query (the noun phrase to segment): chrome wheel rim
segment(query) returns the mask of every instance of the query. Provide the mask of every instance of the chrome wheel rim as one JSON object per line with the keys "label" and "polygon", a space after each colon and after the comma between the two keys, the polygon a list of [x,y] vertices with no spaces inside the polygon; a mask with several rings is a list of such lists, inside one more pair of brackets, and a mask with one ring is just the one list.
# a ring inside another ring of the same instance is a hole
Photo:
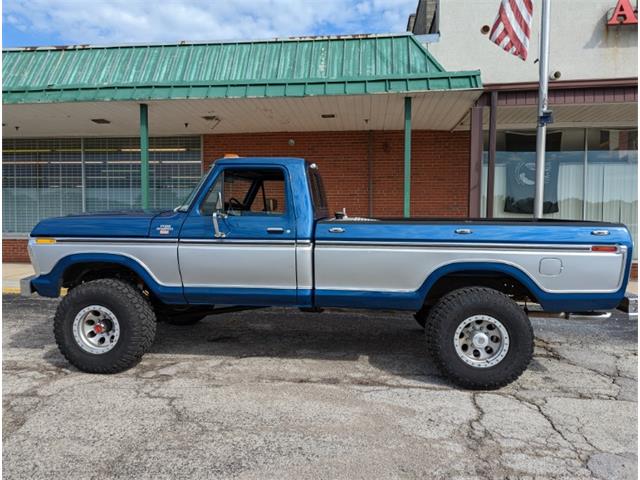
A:
{"label": "chrome wheel rim", "polygon": [[486,368],[494,366],[501,362],[507,354],[509,349],[509,335],[503,324],[495,318],[487,315],[474,315],[461,322],[455,332],[453,341],[456,352],[462,361],[473,367],[480,368]]}
{"label": "chrome wheel rim", "polygon": [[118,341],[120,336],[120,327],[116,316],[108,308],[98,305],[91,305],[79,311],[74,320],[73,327],[73,331],[74,337],[77,343],[83,350],[93,354],[103,354],[114,348]]}

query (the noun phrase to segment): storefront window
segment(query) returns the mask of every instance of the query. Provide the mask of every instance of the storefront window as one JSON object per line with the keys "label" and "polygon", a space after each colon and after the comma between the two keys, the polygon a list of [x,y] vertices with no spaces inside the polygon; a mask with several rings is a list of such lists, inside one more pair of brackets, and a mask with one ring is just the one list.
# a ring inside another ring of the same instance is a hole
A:
{"label": "storefront window", "polygon": [[[557,129],[548,131],[545,180],[544,218],[582,220],[597,220],[623,223],[629,227],[636,243],[637,235],[637,129]],[[532,217],[535,182],[535,130],[519,131],[497,131],[497,142],[493,213],[495,218],[514,217]],[[486,192],[488,153],[488,138],[485,134],[485,150],[483,160],[482,203],[482,216],[486,215]]]}
{"label": "storefront window", "polygon": [[[3,233],[16,234],[28,234],[38,221],[44,218],[75,213],[141,208],[139,138],[114,138],[56,139],[3,139]],[[185,198],[201,176],[201,158],[200,137],[162,137],[150,139],[150,208],[173,208]]]}
{"label": "storefront window", "polygon": [[[637,245],[637,220],[638,150],[638,139],[637,130],[599,129],[589,129],[587,135],[588,142],[585,206],[585,220],[601,220],[624,223],[630,228],[634,236],[634,244]],[[633,254],[637,259],[637,251]]]}

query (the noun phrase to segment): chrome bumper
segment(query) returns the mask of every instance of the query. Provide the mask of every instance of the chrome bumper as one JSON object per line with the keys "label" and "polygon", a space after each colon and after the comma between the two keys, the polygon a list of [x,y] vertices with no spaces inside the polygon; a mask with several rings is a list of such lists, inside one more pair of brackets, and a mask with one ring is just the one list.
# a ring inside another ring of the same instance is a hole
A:
{"label": "chrome bumper", "polygon": [[20,279],[20,295],[23,296],[27,297],[31,296],[34,292],[35,291],[32,286],[31,284],[31,280],[35,278],[37,276],[34,275]]}

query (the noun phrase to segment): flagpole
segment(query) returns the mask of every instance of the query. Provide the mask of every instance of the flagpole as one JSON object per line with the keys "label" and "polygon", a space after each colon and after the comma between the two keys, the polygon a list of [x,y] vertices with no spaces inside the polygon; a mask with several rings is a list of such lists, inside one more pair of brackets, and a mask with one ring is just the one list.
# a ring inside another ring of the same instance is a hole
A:
{"label": "flagpole", "polygon": [[544,194],[545,164],[546,134],[546,124],[551,122],[551,117],[548,107],[548,91],[549,69],[548,65],[549,47],[550,0],[542,0],[541,21],[540,54],[539,63],[539,91],[536,148],[536,176],[534,206],[533,212],[534,218],[539,219],[543,217]]}

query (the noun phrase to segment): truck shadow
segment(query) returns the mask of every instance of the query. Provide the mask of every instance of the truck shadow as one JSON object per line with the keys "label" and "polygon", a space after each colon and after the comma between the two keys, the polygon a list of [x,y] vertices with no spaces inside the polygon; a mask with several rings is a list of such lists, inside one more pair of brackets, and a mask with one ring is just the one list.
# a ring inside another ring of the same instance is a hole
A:
{"label": "truck shadow", "polygon": [[158,324],[156,339],[150,353],[175,355],[211,355],[236,358],[261,357],[288,359],[301,359],[364,362],[385,374],[402,376],[430,383],[444,384],[445,382],[427,355],[423,329],[418,326],[410,312],[395,312],[331,310],[320,313],[303,313],[296,309],[270,308],[269,309],[210,316],[194,326],[176,326],[164,323]]}
{"label": "truck shadow", "polygon": [[[294,359],[360,363],[337,372],[333,366],[316,366],[325,376],[331,374],[338,378],[344,374],[362,375],[365,379],[392,375],[430,384],[446,384],[427,355],[423,331],[408,312],[329,310],[322,313],[304,313],[292,308],[270,308],[210,316],[193,326],[177,326],[165,323],[158,323],[155,342],[142,362],[148,364],[154,354],[161,354],[163,358],[152,363],[171,362],[194,361],[193,356],[203,357]],[[43,350],[43,360],[53,367],[74,370],[58,351],[53,338],[52,323],[53,301],[40,302],[5,299],[5,316],[11,317],[13,325],[9,331],[5,330],[5,347],[12,349],[30,349]],[[277,374],[278,367],[275,363],[273,375]]]}

